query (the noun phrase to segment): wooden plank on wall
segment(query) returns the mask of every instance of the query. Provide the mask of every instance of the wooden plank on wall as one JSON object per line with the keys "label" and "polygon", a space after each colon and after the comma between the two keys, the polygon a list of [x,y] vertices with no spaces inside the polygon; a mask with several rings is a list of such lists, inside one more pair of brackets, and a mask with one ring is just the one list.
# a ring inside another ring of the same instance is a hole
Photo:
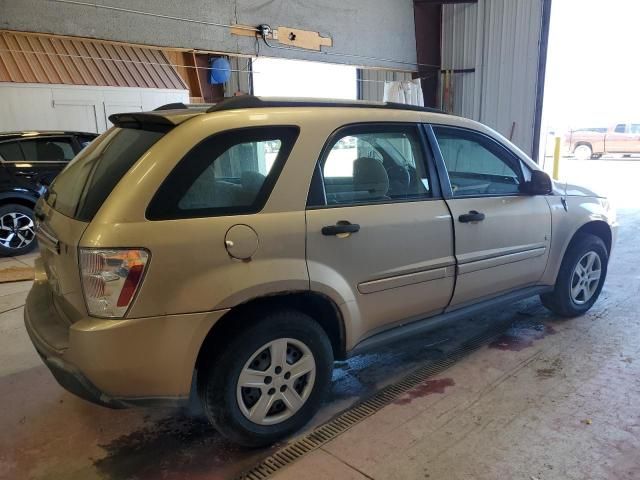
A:
{"label": "wooden plank on wall", "polygon": [[288,27],[278,27],[277,32],[277,36],[279,43],[306,49],[320,51],[322,46],[332,47],[333,43],[331,38],[321,36],[318,32],[302,30]]}

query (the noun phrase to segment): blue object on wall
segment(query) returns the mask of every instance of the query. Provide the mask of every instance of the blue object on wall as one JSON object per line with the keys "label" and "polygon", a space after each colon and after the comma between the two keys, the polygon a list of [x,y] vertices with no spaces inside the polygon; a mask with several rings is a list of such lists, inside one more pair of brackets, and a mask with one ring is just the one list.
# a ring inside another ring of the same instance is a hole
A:
{"label": "blue object on wall", "polygon": [[209,83],[214,85],[218,84],[222,84],[226,82],[230,78],[231,72],[231,66],[229,61],[225,58],[219,57],[220,58],[210,59],[210,68]]}

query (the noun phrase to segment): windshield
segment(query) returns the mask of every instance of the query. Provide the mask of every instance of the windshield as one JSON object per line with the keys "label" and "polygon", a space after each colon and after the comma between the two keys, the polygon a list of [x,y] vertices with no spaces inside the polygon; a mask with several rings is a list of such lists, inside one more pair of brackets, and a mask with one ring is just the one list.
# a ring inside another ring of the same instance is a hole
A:
{"label": "windshield", "polygon": [[112,128],[93,142],[69,163],[53,182],[45,196],[47,203],[58,212],[66,216],[87,222],[92,219],[102,204],[124,175],[144,153],[160,139],[166,132],[161,132],[127,128]]}

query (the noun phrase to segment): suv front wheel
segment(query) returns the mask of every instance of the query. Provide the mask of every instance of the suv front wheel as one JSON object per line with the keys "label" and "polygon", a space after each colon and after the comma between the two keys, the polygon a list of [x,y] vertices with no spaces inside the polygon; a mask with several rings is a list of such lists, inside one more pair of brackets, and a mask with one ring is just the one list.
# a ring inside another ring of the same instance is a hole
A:
{"label": "suv front wheel", "polygon": [[541,295],[543,305],[557,314],[567,317],[579,316],[587,312],[593,305],[600,294],[607,274],[608,258],[607,248],[602,240],[595,235],[580,233],[572,242],[564,256],[553,292]]}
{"label": "suv front wheel", "polygon": [[255,447],[269,445],[298,430],[311,419],[318,409],[331,378],[333,359],[332,348],[325,332],[312,318],[300,312],[291,310],[281,310],[267,314],[227,342],[224,349],[216,353],[198,370],[198,388],[204,410],[208,418],[218,431],[231,440],[244,446]]}
{"label": "suv front wheel", "polygon": [[34,215],[33,210],[25,206],[18,204],[8,204],[0,207],[0,255],[5,256],[10,256],[26,254],[34,249],[36,245]]}

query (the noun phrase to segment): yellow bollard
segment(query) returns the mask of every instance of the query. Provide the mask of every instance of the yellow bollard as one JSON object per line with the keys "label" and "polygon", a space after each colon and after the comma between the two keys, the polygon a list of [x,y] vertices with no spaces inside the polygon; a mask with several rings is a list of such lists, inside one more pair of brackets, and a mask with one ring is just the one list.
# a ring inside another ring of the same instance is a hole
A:
{"label": "yellow bollard", "polygon": [[554,153],[553,174],[553,179],[558,180],[559,178],[560,159],[561,139],[560,137],[555,137]]}

